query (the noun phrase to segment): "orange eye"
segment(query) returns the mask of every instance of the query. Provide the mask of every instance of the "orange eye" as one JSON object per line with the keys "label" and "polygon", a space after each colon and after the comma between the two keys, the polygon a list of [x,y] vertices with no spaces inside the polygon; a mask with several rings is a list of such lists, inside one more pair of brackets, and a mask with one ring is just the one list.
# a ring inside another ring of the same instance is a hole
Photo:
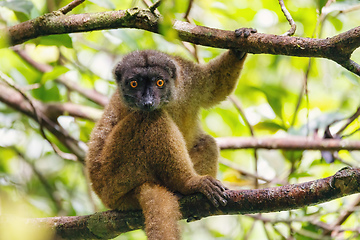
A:
{"label": "orange eye", "polygon": [[138,85],[137,81],[133,80],[135,81],[131,81],[130,84],[130,85],[132,88],[136,88]]}
{"label": "orange eye", "polygon": [[158,87],[162,87],[164,84],[165,83],[164,80],[160,79],[159,80],[158,79],[156,83]]}

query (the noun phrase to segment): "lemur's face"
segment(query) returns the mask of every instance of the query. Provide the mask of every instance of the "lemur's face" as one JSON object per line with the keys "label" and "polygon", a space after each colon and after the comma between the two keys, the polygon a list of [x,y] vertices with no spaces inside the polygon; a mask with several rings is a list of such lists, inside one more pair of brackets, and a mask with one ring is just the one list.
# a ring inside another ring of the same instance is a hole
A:
{"label": "lemur's face", "polygon": [[140,52],[135,52],[128,55],[119,63],[115,69],[115,77],[119,88],[120,94],[127,105],[131,108],[143,111],[152,111],[160,108],[170,102],[173,97],[173,94],[175,86],[175,75],[176,69],[174,64],[167,55],[153,51],[144,51]]}

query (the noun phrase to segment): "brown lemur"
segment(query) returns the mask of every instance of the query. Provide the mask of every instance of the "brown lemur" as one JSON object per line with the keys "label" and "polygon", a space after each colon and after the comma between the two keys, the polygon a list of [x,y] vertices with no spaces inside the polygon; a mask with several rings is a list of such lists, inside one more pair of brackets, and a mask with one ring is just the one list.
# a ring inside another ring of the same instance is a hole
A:
{"label": "brown lemur", "polygon": [[[206,64],[198,64],[154,50],[132,52],[124,57],[115,68],[114,73],[118,88],[106,108],[102,117],[96,125],[91,135],[86,163],[89,178],[93,189],[108,208],[122,210],[142,209],[145,219],[145,228],[148,239],[181,239],[177,221],[181,218],[176,192],[185,195],[199,192],[204,194],[214,206],[227,205],[226,188],[216,178],[219,151],[214,139],[203,131],[199,123],[198,116],[201,107],[207,108],[213,106],[226,98],[235,89],[246,55],[243,51],[229,50]],[[247,37],[254,29],[243,28],[236,30],[236,35]]]}

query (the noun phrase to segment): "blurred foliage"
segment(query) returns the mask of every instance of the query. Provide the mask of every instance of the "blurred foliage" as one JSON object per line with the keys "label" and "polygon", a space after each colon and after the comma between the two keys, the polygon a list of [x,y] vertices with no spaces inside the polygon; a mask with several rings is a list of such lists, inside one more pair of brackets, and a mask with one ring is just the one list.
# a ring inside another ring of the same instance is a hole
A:
{"label": "blurred foliage", "polygon": [[[298,111],[295,110],[309,65],[309,59],[296,57],[263,55],[249,55],[235,94],[241,102],[247,118],[258,136],[322,135],[326,126],[337,120],[343,120],[352,115],[360,104],[360,93],[359,78],[331,61],[323,59],[312,59],[308,79],[308,94],[302,97]],[[165,20],[161,30],[165,36],[134,29],[123,29],[43,37],[29,41],[21,46],[34,61],[51,65],[53,70],[44,74],[38,71],[20,57],[11,49],[0,49],[0,71],[11,77],[19,88],[28,89],[26,93],[43,102],[70,102],[100,108],[78,93],[69,90],[54,79],[60,76],[65,76],[83,88],[95,89],[109,97],[114,91],[115,86],[112,76],[112,68],[123,55],[138,49],[156,49],[195,60],[194,56],[189,52],[170,29],[172,19],[182,20],[187,7],[187,1],[173,0],[164,2],[159,9]],[[82,164],[61,159],[40,135],[38,124],[33,120],[0,103],[0,214],[11,214],[23,217],[40,217],[89,214],[97,210],[105,210],[97,198],[90,191],[85,178]],[[322,229],[310,222],[295,219],[314,219],[330,224],[355,200],[353,195],[324,204],[294,211],[263,214],[263,221],[251,216],[228,216],[214,217],[183,225],[183,239],[283,239],[291,235],[298,239],[321,239]],[[269,34],[283,34],[290,27],[279,7],[278,1],[254,0],[195,0],[189,16],[196,24],[223,29],[232,30],[241,27],[252,27]],[[319,151],[278,151],[258,150],[257,174],[267,179],[279,179],[292,183],[300,182],[330,176],[347,164],[359,166],[360,156],[358,152],[339,151],[339,156],[343,161],[336,160],[333,164],[328,164],[322,159]],[[358,26],[360,22],[359,10],[340,12],[358,6],[359,1],[351,0],[337,1],[328,6],[326,0],[290,0],[285,2],[297,25],[296,36],[326,38]],[[226,136],[250,136],[250,132],[231,101],[225,101],[216,108],[204,110],[200,116],[206,131],[215,137]],[[70,0],[47,1],[43,0],[0,0],[0,27],[11,26],[65,6]],[[145,7],[141,0],[90,0],[75,8],[70,14],[125,9],[136,6]],[[62,115],[57,121],[75,138],[87,143],[94,122]],[[239,172],[220,163],[219,179],[224,180],[232,188],[254,188],[254,179],[243,177]],[[239,168],[251,173],[255,171],[254,151],[250,150],[222,151],[222,157],[235,162]],[[200,62],[206,62],[215,57],[224,50],[198,46],[197,51]],[[349,229],[358,228],[360,216],[356,211],[343,225]],[[142,230],[121,235],[116,239],[146,239]],[[24,239],[24,234],[12,235],[11,230],[0,230],[0,239]],[[343,133],[348,134],[359,128],[359,121],[355,120]],[[345,231],[341,237],[346,238],[359,237],[355,232]],[[330,130],[335,132],[342,126],[344,120],[331,126]],[[351,56],[354,61],[360,62],[359,50]],[[57,140],[48,133],[50,141],[59,144]],[[259,181],[261,187],[274,185]],[[47,239],[45,233],[35,239]],[[32,234],[30,230],[24,233],[31,239]],[[359,132],[349,138],[359,139]],[[320,22],[320,13],[327,16]]]}

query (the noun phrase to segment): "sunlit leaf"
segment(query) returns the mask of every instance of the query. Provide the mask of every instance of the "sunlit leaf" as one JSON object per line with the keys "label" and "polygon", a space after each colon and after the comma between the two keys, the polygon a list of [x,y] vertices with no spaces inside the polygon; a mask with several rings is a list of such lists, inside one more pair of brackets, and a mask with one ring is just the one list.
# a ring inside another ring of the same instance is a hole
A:
{"label": "sunlit leaf", "polygon": [[321,15],[322,9],[326,4],[328,1],[329,0],[318,0],[317,2],[319,11]]}
{"label": "sunlit leaf", "polygon": [[254,128],[257,130],[267,130],[273,132],[277,132],[279,130],[287,130],[284,126],[273,121],[262,121],[255,125]]}
{"label": "sunlit leaf", "polygon": [[9,44],[8,35],[4,32],[0,31],[0,49],[9,46]]}
{"label": "sunlit leaf", "polygon": [[72,48],[72,40],[70,36],[66,34],[62,34],[60,35],[54,35],[44,36],[40,38],[34,40],[37,44],[49,46],[63,46],[68,48]]}
{"label": "sunlit leaf", "polygon": [[266,85],[261,88],[257,87],[252,87],[252,88],[264,93],[267,100],[272,109],[277,116],[282,120],[283,120],[283,112],[282,114],[283,108],[283,101],[282,99],[287,95],[286,91],[282,88],[278,86],[272,85]]}
{"label": "sunlit leaf", "polygon": [[288,150],[284,151],[286,150],[282,151],[282,153],[286,159],[292,161],[290,162],[295,162],[299,160],[301,160],[301,159],[303,155],[303,151],[301,150],[292,150],[286,151]]}
{"label": "sunlit leaf", "polygon": [[59,89],[56,84],[52,81],[49,81],[45,83],[45,84],[38,88],[33,90],[33,96],[42,101],[47,102],[56,101],[60,101],[60,94]]}
{"label": "sunlit leaf", "polygon": [[308,177],[312,176],[312,175],[306,172],[293,172],[295,173],[291,173],[290,176],[291,178],[300,179],[298,178]]}
{"label": "sunlit leaf", "polygon": [[340,31],[343,27],[343,23],[340,19],[333,17],[329,17],[328,20],[330,21],[337,31]]}
{"label": "sunlit leaf", "polygon": [[41,83],[44,83],[49,80],[53,80],[57,78],[63,74],[69,71],[69,69],[63,66],[56,66],[52,71],[48,72],[47,72],[42,76]]}

